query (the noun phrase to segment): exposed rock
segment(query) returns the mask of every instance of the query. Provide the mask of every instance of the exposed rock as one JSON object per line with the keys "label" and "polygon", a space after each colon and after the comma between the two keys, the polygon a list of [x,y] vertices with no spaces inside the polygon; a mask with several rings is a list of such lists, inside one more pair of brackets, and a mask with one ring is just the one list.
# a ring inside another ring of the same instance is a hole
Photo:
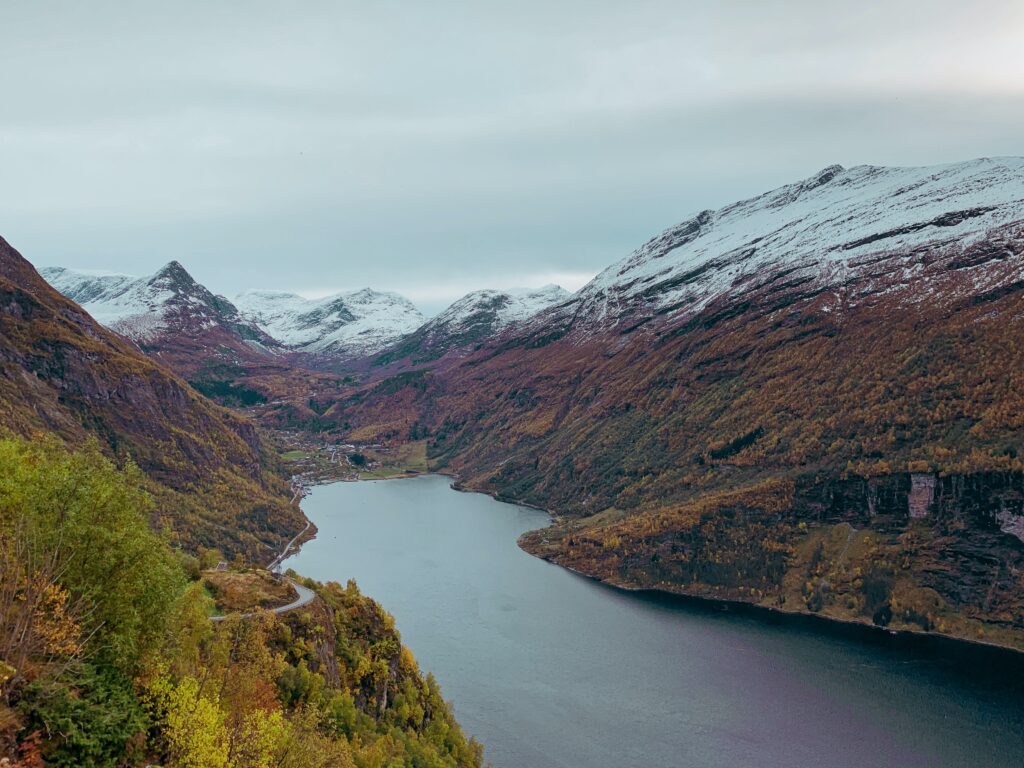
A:
{"label": "exposed rock", "polygon": [[934,474],[926,474],[916,473],[911,475],[911,488],[908,498],[909,514],[911,518],[919,518],[928,517],[934,498],[936,479]]}

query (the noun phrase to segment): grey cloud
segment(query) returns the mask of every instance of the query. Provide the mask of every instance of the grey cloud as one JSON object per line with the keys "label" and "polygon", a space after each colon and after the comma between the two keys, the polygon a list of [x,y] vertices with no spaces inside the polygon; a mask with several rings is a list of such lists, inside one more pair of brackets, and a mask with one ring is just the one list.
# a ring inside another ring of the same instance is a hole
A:
{"label": "grey cloud", "polygon": [[424,296],[555,273],[592,274],[685,215],[803,177],[830,163],[925,164],[1022,151],[1019,127],[1024,119],[1024,60],[1017,54],[1024,11],[1014,2],[961,3],[896,1],[884,4],[795,2],[301,3],[214,4],[210,3],[28,3],[0,10],[6,40],[0,55],[0,168],[0,231],[36,262],[146,273],[177,257],[214,289],[228,294],[249,286],[296,289],[418,286]]}

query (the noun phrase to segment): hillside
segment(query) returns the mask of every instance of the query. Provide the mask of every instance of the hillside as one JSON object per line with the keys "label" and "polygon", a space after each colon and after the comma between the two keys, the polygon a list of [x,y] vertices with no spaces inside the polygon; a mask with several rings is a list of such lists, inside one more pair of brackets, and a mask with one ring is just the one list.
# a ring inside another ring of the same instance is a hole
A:
{"label": "hillside", "polygon": [[301,512],[291,504],[288,483],[251,422],[207,401],[185,383],[90,317],[82,308],[50,287],[27,261],[5,241],[0,238],[0,403],[4,412],[0,427],[22,435],[52,433],[73,446],[95,439],[119,462],[131,458],[144,472],[158,503],[153,513],[153,525],[170,527],[186,548],[217,547],[261,560],[303,526]]}
{"label": "hillside", "polygon": [[[212,575],[222,587],[261,579],[255,570],[206,571],[217,563],[217,553],[205,552],[200,559],[173,548],[144,518],[152,503],[137,468],[118,469],[93,446],[70,452],[55,439],[0,438],[0,637],[0,764],[17,768],[71,768],[156,765],[202,768],[345,768],[388,765],[471,768],[482,765],[482,748],[464,735],[432,676],[424,675],[396,629],[393,618],[349,581],[347,585],[303,583],[309,601],[285,613],[228,614],[216,622],[210,620],[216,604],[206,590]],[[266,584],[282,586],[262,571]],[[218,589],[220,605],[229,595]]]}
{"label": "hillside", "polygon": [[562,517],[557,527],[525,538],[528,550],[615,583],[750,601],[777,608],[1022,644],[1024,636],[1024,433],[1021,429],[1024,307],[1024,159],[1008,158],[929,168],[829,168],[811,178],[715,211],[705,211],[651,240],[563,304],[540,313],[515,334],[500,337],[464,358],[374,384],[338,404],[347,428],[380,438],[428,437],[435,466],[458,472],[463,485],[552,509]]}

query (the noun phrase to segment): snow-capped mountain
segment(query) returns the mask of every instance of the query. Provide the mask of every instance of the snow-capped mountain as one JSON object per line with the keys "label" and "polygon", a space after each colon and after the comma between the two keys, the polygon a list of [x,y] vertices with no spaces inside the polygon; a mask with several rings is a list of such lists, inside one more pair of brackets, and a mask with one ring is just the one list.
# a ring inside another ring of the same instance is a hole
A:
{"label": "snow-capped mountain", "polygon": [[579,292],[575,309],[577,325],[609,325],[631,317],[694,315],[724,295],[736,297],[764,285],[784,272],[786,282],[840,283],[853,272],[862,272],[866,263],[884,254],[903,254],[906,269],[913,269],[915,254],[951,245],[967,249],[1001,227],[1024,219],[1024,158],[1006,157],[927,167],[830,166],[810,178],[716,210],[705,210],[658,235],[622,261],[607,268]]}
{"label": "snow-capped mountain", "polygon": [[[218,329],[237,342],[261,351],[276,346],[274,341],[253,324],[242,318],[233,304],[225,298],[214,294],[193,279],[179,262],[171,261],[153,275],[146,277],[93,273],[57,267],[44,268],[39,272],[54,288],[79,304],[100,323],[128,338],[145,349],[171,337],[203,337]],[[217,339],[217,343],[224,344],[224,339]]]}
{"label": "snow-capped mountain", "polygon": [[235,300],[242,315],[257,324],[285,347],[297,352],[338,357],[355,357],[374,353],[419,327],[424,321],[423,315],[410,301],[395,293],[375,291],[368,288],[357,291],[337,294],[322,299],[310,300],[285,292],[253,290],[242,293]]}
{"label": "snow-capped mountain", "polygon": [[568,301],[572,294],[559,286],[551,284],[538,289],[524,292],[505,292],[489,289],[472,292],[458,300],[426,324],[425,329],[442,330],[451,335],[475,334],[479,331],[481,335],[495,335],[514,323],[521,322],[549,307]]}
{"label": "snow-capped mountain", "polygon": [[524,291],[481,290],[470,293],[455,302],[441,313],[425,323],[413,333],[383,352],[377,362],[381,364],[388,364],[407,358],[415,364],[436,359],[453,350],[473,348],[518,324],[523,323],[544,310],[570,301],[573,294],[556,285],[548,285],[539,289]]}
{"label": "snow-capped mountain", "polygon": [[[226,352],[258,355],[264,362],[271,353],[294,352],[341,360],[373,354],[418,328],[425,320],[413,304],[399,294],[362,289],[312,301],[284,292],[252,290],[240,294],[236,304],[213,293],[193,279],[180,263],[174,260],[150,277],[73,270],[59,267],[44,268],[39,272],[53,287],[82,306],[99,322],[133,341],[146,351],[158,354],[172,341],[183,346],[188,339],[203,341],[193,349],[198,359]],[[176,368],[189,375],[195,367],[186,359]]]}

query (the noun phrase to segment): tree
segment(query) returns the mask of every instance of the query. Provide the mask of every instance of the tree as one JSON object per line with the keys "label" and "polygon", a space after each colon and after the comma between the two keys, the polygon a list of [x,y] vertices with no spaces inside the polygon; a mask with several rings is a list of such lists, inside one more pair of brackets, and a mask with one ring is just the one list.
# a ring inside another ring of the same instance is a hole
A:
{"label": "tree", "polygon": [[0,658],[21,672],[34,662],[76,656],[87,643],[90,653],[106,655],[121,670],[131,674],[141,659],[161,641],[170,607],[185,582],[180,566],[169,547],[147,526],[147,514],[153,505],[144,488],[145,478],[132,463],[120,470],[102,455],[95,442],[71,454],[52,438],[34,442],[8,438],[0,441],[0,566],[4,575],[0,587]]}

